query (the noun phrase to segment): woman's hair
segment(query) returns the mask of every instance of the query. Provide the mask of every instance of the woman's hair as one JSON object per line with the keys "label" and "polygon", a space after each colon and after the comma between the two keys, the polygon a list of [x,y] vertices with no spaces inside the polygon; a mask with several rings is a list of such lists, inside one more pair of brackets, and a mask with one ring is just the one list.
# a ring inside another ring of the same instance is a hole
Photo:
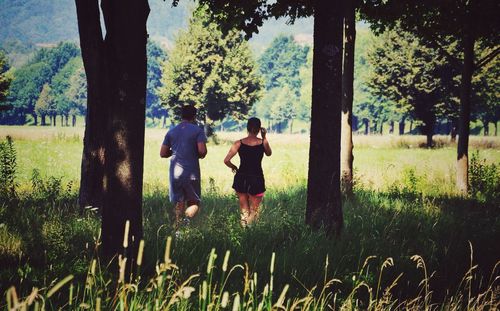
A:
{"label": "woman's hair", "polygon": [[255,134],[256,134],[260,131],[261,127],[261,123],[260,119],[253,117],[249,119],[248,118],[247,128],[248,132]]}

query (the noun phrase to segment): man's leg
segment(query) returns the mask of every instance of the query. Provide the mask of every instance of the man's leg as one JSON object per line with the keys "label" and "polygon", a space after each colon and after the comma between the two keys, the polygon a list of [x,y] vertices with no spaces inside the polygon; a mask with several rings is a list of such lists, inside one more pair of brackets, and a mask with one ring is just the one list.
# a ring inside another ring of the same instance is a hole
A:
{"label": "man's leg", "polygon": [[199,204],[200,202],[196,200],[188,200],[187,203],[188,203],[187,206],[188,206],[185,211],[185,216],[189,218],[191,218],[195,217],[199,210]]}
{"label": "man's leg", "polygon": [[185,210],[185,206],[184,202],[180,201],[182,202],[177,202],[175,206],[175,227],[178,228],[184,216]]}
{"label": "man's leg", "polygon": [[239,201],[241,217],[241,223],[242,227],[246,227],[247,226],[250,214],[250,209],[248,199],[248,194],[244,193],[241,193],[237,192],[237,194]]}
{"label": "man's leg", "polygon": [[258,194],[260,195],[249,195],[250,215],[249,219],[249,223],[254,222],[252,221],[258,220],[259,214],[259,207],[263,199],[263,194]]}

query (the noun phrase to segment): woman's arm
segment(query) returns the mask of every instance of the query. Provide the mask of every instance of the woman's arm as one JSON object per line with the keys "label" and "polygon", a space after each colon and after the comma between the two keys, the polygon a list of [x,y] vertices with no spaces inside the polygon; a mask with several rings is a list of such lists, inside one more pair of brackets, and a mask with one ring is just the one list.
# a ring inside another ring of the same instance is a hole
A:
{"label": "woman's arm", "polygon": [[229,151],[224,160],[224,164],[230,168],[232,169],[233,173],[235,173],[238,169],[231,161],[231,160],[236,154],[237,153],[240,146],[240,141],[236,141],[231,147]]}
{"label": "woman's arm", "polygon": [[267,132],[265,128],[261,128],[261,134],[263,141],[264,152],[266,155],[267,156],[271,156],[272,152],[271,148],[268,141],[266,137]]}

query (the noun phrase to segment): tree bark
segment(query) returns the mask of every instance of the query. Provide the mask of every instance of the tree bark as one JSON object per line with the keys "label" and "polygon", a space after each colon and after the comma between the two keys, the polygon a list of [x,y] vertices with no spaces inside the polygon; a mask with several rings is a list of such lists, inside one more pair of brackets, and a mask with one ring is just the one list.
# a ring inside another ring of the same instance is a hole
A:
{"label": "tree bark", "polygon": [[147,60],[146,51],[147,35],[146,24],[150,9],[147,0],[101,0],[102,8],[106,27],[105,52],[109,77],[109,113],[106,131],[105,146],[105,181],[104,202],[102,216],[102,236],[103,248],[107,254],[111,256],[121,252],[124,239],[124,230],[126,221],[130,221],[130,228],[128,237],[128,247],[124,251],[129,263],[134,267],[139,243],[142,238],[142,199],[145,117],[145,111]]}
{"label": "tree bark", "polygon": [[45,126],[46,124],[46,116],[42,114],[40,117],[41,117],[41,126]]}
{"label": "tree bark", "polygon": [[52,116],[53,120],[53,126],[56,127],[57,125],[57,116],[55,115]]}
{"label": "tree bark", "polygon": [[410,120],[410,129],[409,130],[410,134],[412,134],[413,128],[413,120]]}
{"label": "tree bark", "polygon": [[324,227],[329,232],[339,234],[343,224],[340,190],[340,143],[341,129],[339,125],[341,121],[342,77],[342,44],[343,30],[341,0],[319,0],[315,2],[314,30],[313,69],[311,125],[306,216],[306,223],[315,228]]}
{"label": "tree bark", "polygon": [[404,135],[405,125],[405,117],[404,117],[400,120],[399,125],[399,135]]}
{"label": "tree bark", "polygon": [[68,123],[69,116],[67,113],[65,116],[65,126],[68,127],[69,127],[69,121]]}
{"label": "tree bark", "polygon": [[475,40],[471,34],[466,32],[463,39],[464,58],[464,62],[462,70],[460,97],[460,109],[459,128],[457,150],[457,189],[463,194],[467,194],[468,190],[468,148],[470,120],[471,83],[474,67],[474,46]]}
{"label": "tree bark", "polygon": [[34,120],[34,125],[37,126],[38,124],[38,119],[37,114],[33,113],[32,116]]}
{"label": "tree bark", "polygon": [[75,0],[76,5],[81,48],[83,61],[87,79],[87,106],[85,118],[85,127],[81,167],[81,174],[79,194],[79,204],[81,208],[88,206],[92,206],[102,208],[102,200],[104,188],[103,182],[104,178],[104,141],[105,127],[107,115],[106,106],[108,102],[106,98],[106,77],[107,72],[104,61],[104,43],[101,30],[99,0]]}
{"label": "tree bark", "polygon": [[370,133],[370,124],[369,119],[365,119],[367,118],[363,119],[364,126],[365,128],[364,135],[369,135]]}
{"label": "tree bark", "polygon": [[72,126],[75,127],[76,125],[76,116],[74,115],[72,115]]}
{"label": "tree bark", "polygon": [[498,136],[498,122],[497,120],[494,124],[495,128],[495,136]]}
{"label": "tree bark", "polygon": [[390,123],[389,134],[393,134],[394,132],[395,122],[391,120]]}
{"label": "tree bark", "polygon": [[64,126],[64,117],[62,113],[60,116],[60,120],[61,126]]}
{"label": "tree bark", "polygon": [[344,50],[343,61],[342,84],[342,94],[341,141],[341,163],[342,175],[341,184],[343,192],[347,195],[351,195],[353,191],[353,162],[354,158],[353,154],[352,127],[353,88],[354,72],[354,64],[355,42],[356,31],[355,26],[355,6],[353,1],[344,1]]}

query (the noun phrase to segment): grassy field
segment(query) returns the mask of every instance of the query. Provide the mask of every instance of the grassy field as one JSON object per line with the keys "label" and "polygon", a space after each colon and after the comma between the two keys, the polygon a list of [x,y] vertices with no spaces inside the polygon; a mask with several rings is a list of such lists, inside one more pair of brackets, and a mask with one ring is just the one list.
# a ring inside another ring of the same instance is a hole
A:
{"label": "grassy field", "polygon": [[[145,152],[144,233],[145,247],[140,279],[129,286],[117,283],[117,278],[109,274],[104,262],[93,263],[99,226],[99,214],[90,208],[82,213],[75,207],[81,153],[82,128],[0,127],[0,136],[12,135],[17,153],[17,197],[0,197],[0,289],[4,292],[14,285],[18,296],[27,304],[34,287],[38,289],[31,302],[47,308],[85,309],[100,306],[105,309],[164,309],[170,301],[173,309],[231,309],[235,310],[292,308],[295,302],[299,309],[390,309],[407,307],[411,309],[440,308],[498,308],[498,276],[500,217],[498,192],[476,193],[466,197],[457,196],[454,187],[456,148],[444,137],[436,137],[436,149],[419,148],[426,138],[415,136],[356,136],[354,140],[356,183],[355,196],[343,200],[345,227],[341,238],[331,239],[321,231],[313,231],[304,225],[308,150],[308,137],[304,135],[269,135],[273,156],[263,161],[268,191],[264,200],[261,222],[245,231],[239,227],[238,205],[230,187],[232,175],[222,162],[231,142],[243,135],[236,133],[218,133],[216,141],[210,141],[208,157],[202,161],[203,210],[193,224],[173,241],[165,263],[166,239],[173,235],[167,189],[168,160],[160,159],[158,154],[165,130],[147,129]],[[491,174],[491,164],[500,165],[500,138],[471,137],[471,151],[479,150],[481,172],[473,173],[495,190],[500,183],[498,170]],[[0,303],[2,309],[15,298],[11,288]],[[60,288],[57,283],[69,275],[74,277]],[[225,269],[226,251],[231,252]],[[39,177],[33,177],[33,169],[39,170]]]}

